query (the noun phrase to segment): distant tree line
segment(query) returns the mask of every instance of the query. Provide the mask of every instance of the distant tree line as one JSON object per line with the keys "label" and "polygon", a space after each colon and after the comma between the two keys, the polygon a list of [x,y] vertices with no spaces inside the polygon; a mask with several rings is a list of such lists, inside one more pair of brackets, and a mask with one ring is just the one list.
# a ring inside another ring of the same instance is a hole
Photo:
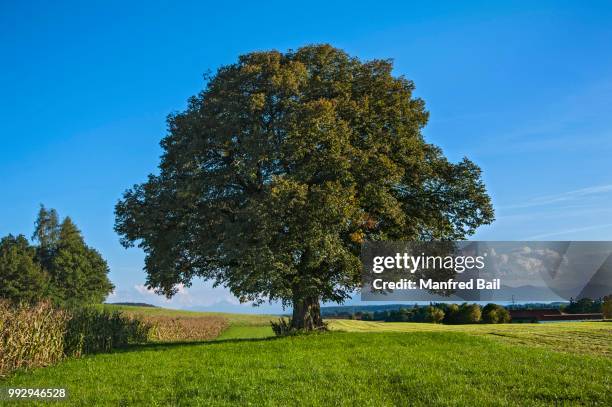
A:
{"label": "distant tree line", "polygon": [[416,306],[409,308],[400,308],[397,310],[393,310],[374,312],[363,312],[358,315],[362,320],[371,321],[400,322],[426,322],[450,324],[495,323],[507,323],[511,320],[509,311],[504,307],[499,305],[490,303],[483,307],[477,304],[452,304],[439,303],[426,306]]}
{"label": "distant tree line", "polygon": [[[433,303],[428,306],[420,306],[416,304],[412,306],[402,307],[395,309],[385,309],[374,311],[367,311],[361,310],[354,312],[346,310],[336,310],[325,314],[329,317],[341,317],[371,321],[398,322],[428,322],[450,324],[493,323],[506,323],[511,322],[509,308],[526,310],[550,308],[552,304],[522,304],[506,307],[491,303],[482,307],[477,304],[470,304],[466,303],[460,304]],[[612,295],[594,300],[586,297],[576,301],[572,299],[569,304],[555,304],[556,307],[569,314],[602,313],[606,319],[612,318]]]}
{"label": "distant tree line", "polygon": [[85,244],[82,234],[70,218],[66,216],[61,222],[56,210],[48,209],[41,205],[35,225],[35,230],[32,236],[33,244],[23,235],[8,235],[0,239],[0,298],[15,303],[33,303],[47,299],[59,306],[74,306],[102,302],[114,287],[108,278],[109,269],[106,262],[97,250]]}
{"label": "distant tree line", "polygon": [[604,311],[604,304],[609,297],[607,297],[593,300],[589,298],[583,298],[576,301],[572,298],[570,301],[570,304],[562,308],[563,312],[571,314],[599,313],[601,313]]}

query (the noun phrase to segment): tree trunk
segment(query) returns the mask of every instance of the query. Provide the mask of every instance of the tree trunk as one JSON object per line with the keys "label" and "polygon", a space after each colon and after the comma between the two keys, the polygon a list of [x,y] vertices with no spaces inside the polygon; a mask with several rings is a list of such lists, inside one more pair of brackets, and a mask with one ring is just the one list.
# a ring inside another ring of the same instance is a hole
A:
{"label": "tree trunk", "polygon": [[320,309],[319,299],[315,297],[309,297],[305,298],[293,299],[293,313],[291,323],[291,328],[310,331],[320,329],[324,327]]}

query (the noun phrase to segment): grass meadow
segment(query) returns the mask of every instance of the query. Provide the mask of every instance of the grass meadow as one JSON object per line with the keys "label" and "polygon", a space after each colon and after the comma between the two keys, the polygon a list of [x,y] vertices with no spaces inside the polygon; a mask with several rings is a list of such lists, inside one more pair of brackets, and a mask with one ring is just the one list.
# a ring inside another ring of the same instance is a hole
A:
{"label": "grass meadow", "polygon": [[[156,343],[132,346],[124,350],[67,360],[55,366],[16,373],[0,384],[5,387],[66,387],[70,397],[62,405],[140,405],[163,406],[220,405],[433,405],[465,406],[515,405],[612,405],[612,360],[610,352],[612,324],[599,322],[579,323],[446,326],[420,323],[383,323],[337,320],[330,321],[330,333],[274,338],[268,323],[270,316],[189,313],[190,317],[226,317],[229,325],[216,339],[204,341]],[[166,317],[187,314],[161,309],[143,310]]]}
{"label": "grass meadow", "polygon": [[462,325],[448,325],[424,323],[407,323],[399,322],[395,323],[349,320],[333,320],[330,324],[330,329],[351,332],[439,332],[464,333],[510,344],[539,347],[562,352],[612,357],[612,322],[562,322],[531,324],[484,324]]}

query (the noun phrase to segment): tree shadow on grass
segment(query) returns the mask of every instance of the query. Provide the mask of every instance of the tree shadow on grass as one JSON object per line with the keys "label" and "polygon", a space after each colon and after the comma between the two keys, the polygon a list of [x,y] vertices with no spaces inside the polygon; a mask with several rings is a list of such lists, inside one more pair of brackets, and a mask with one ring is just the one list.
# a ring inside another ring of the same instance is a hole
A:
{"label": "tree shadow on grass", "polygon": [[256,338],[239,338],[217,339],[186,341],[160,342],[155,342],[140,344],[132,344],[122,348],[114,349],[111,353],[121,353],[134,352],[148,350],[152,350],[156,351],[163,350],[169,350],[177,347],[190,346],[212,346],[230,343],[255,342],[266,342],[281,339],[283,337],[271,336],[270,337]]}

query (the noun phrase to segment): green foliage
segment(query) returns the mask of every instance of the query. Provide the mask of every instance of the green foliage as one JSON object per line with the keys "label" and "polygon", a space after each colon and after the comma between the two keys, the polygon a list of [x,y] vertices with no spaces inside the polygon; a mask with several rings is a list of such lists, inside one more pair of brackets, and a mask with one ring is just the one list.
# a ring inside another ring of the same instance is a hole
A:
{"label": "green foliage", "polygon": [[[410,310],[402,308],[396,311],[389,311],[389,317],[384,320],[392,322],[426,322],[427,311],[425,307],[421,307],[415,306]],[[396,315],[401,317],[398,318],[397,319]]]}
{"label": "green foliage", "polygon": [[48,286],[48,276],[37,262],[36,255],[36,249],[30,245],[26,238],[22,235],[14,237],[10,234],[0,240],[0,299],[5,299],[15,303],[25,302],[32,303],[42,299],[46,294]]}
{"label": "green foliage", "polygon": [[32,238],[39,244],[33,248],[22,235],[15,237],[9,235],[0,241],[0,298],[16,302],[24,301],[31,303],[46,298],[51,299],[56,305],[70,306],[100,303],[114,288],[107,275],[109,271],[107,263],[96,250],[86,245],[79,230],[68,216],[60,224],[57,212],[53,209],[49,210],[41,205]]}
{"label": "green foliage", "polygon": [[128,317],[117,311],[102,310],[91,307],[72,309],[66,328],[64,336],[64,354],[71,356],[79,356],[92,353],[107,352],[113,349],[123,347],[133,343],[143,343],[147,341],[152,325],[133,317]]}
{"label": "green foliage", "polygon": [[415,305],[410,308],[400,308],[396,310],[392,310],[360,313],[362,320],[367,321],[404,322],[428,322],[450,324],[473,324],[481,322],[488,323],[505,323],[510,322],[510,316],[509,312],[505,307],[494,304],[489,304],[482,309],[478,304],[469,304],[465,303],[460,305],[454,304],[438,303],[427,306],[421,306]]}
{"label": "green foliage", "polygon": [[443,310],[439,308],[432,306],[428,306],[426,309],[425,319],[424,317],[425,322],[441,323],[443,320],[445,315]]}
{"label": "green foliage", "polygon": [[436,304],[436,307],[444,311],[444,315],[443,322],[446,324],[471,324],[481,322],[482,311],[480,306],[477,304],[472,304],[464,303],[460,305],[454,304]]}
{"label": "green foliage", "polygon": [[[430,305],[431,306],[421,307],[415,306],[410,311],[406,309],[401,309],[397,311],[397,313],[405,316],[393,322],[418,322],[441,323],[444,318],[444,311],[440,308],[436,306]],[[393,315],[393,312],[390,313]]]}
{"label": "green foliage", "polygon": [[51,260],[49,271],[52,283],[52,298],[60,304],[73,305],[99,303],[112,291],[113,286],[108,279],[107,275],[109,271],[106,263],[98,252],[86,245],[79,231],[70,218],[66,217],[60,226],[56,249]]}
{"label": "green foliage", "polygon": [[443,321],[446,324],[452,324],[457,322],[459,311],[459,306],[456,304],[440,304],[439,306],[444,310],[445,314]]}
{"label": "green foliage", "polygon": [[33,241],[38,242],[37,253],[39,261],[43,268],[48,269],[50,268],[52,259],[57,249],[59,238],[60,226],[59,215],[55,209],[48,209],[41,205],[39,211],[35,224],[35,230],[32,236]]}
{"label": "green foliage", "polygon": [[[424,141],[421,131],[429,118],[423,100],[413,97],[414,84],[405,78],[393,76],[391,60],[362,61],[328,45],[314,45],[283,53],[277,51],[257,52],[241,56],[235,64],[222,67],[209,79],[205,90],[190,99],[188,109],[168,118],[169,135],[161,141],[163,151],[159,175],[150,175],[148,181],[125,192],[116,207],[116,228],[125,247],[137,244],[146,252],[147,285],[171,297],[178,283],[188,285],[196,275],[229,287],[241,300],[259,302],[276,299],[306,314],[310,309],[298,304],[325,301],[343,302],[360,284],[359,247],[364,240],[462,239],[474,233],[476,228],[493,220],[493,210],[478,167],[466,158],[456,164],[449,162],[438,147]],[[294,315],[293,321],[306,321],[303,315]]]}
{"label": "green foliage", "polygon": [[461,323],[466,324],[477,323],[481,321],[481,316],[482,314],[480,306],[476,304],[470,304],[464,303],[459,307],[459,311],[456,317],[456,323]]}
{"label": "green foliage", "polygon": [[570,304],[563,309],[563,311],[570,314],[591,313],[601,313],[604,301],[601,299],[597,300],[593,300],[589,298],[582,298],[577,301],[570,299]]}
{"label": "green foliage", "polygon": [[361,320],[368,321],[373,321],[374,319],[374,312],[370,312],[366,311],[361,314]]}
{"label": "green foliage", "polygon": [[482,310],[482,318],[483,322],[492,324],[501,323],[508,323],[511,319],[509,311],[506,308],[496,304],[488,303]]}

